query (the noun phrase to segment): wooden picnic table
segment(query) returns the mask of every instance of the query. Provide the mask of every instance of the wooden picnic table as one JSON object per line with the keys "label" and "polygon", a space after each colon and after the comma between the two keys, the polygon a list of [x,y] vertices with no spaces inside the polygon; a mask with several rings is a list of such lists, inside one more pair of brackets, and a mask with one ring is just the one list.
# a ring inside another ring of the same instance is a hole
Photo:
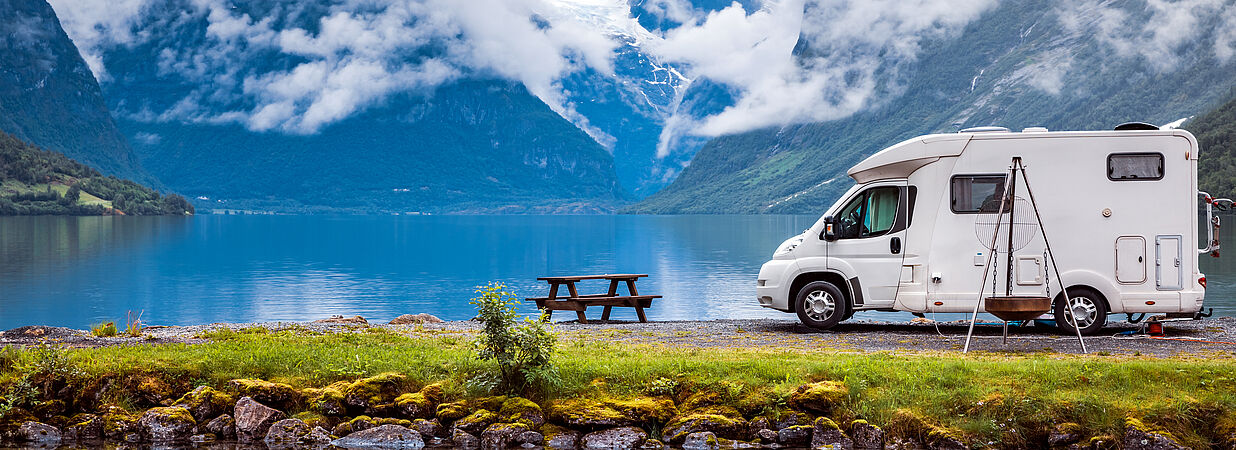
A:
{"label": "wooden picnic table", "polygon": [[[527,298],[526,301],[535,301],[538,307],[546,311],[547,320],[554,310],[565,310],[576,311],[579,323],[588,323],[584,312],[588,306],[604,306],[602,320],[608,320],[613,307],[634,307],[640,322],[647,322],[643,308],[649,308],[653,299],[662,298],[658,295],[640,295],[635,285],[636,280],[648,276],[647,274],[604,274],[600,275],[540,277],[537,280],[549,282],[550,288],[548,297]],[[585,280],[606,280],[610,281],[607,293],[599,294],[579,295],[575,283]],[[618,295],[618,285],[624,281],[629,295]],[[559,297],[559,287],[566,284],[568,297]]]}

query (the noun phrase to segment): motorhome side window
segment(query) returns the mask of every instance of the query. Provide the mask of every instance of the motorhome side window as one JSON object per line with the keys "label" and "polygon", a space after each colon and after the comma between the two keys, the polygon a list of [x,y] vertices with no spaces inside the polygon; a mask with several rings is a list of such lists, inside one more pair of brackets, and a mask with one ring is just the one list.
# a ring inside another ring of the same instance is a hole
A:
{"label": "motorhome side window", "polygon": [[1115,181],[1156,180],[1162,179],[1164,174],[1164,156],[1160,153],[1117,153],[1108,155],[1107,164],[1107,170],[1108,178]]}
{"label": "motorhome side window", "polygon": [[838,239],[873,237],[885,234],[893,227],[897,215],[900,189],[895,186],[873,188],[863,192],[856,196],[840,210],[838,223],[839,227],[837,235]]}
{"label": "motorhome side window", "polygon": [[954,213],[963,214],[986,213],[994,213],[999,212],[1000,204],[999,198],[1004,194],[1006,175],[997,175],[986,174],[982,175],[958,175],[953,177],[950,188],[951,198],[951,209]]}

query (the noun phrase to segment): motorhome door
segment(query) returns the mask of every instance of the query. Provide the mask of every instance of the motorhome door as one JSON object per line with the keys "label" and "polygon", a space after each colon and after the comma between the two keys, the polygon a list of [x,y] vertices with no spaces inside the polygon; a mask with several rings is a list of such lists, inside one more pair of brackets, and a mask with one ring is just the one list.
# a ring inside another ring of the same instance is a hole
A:
{"label": "motorhome door", "polygon": [[890,306],[895,300],[901,274],[906,234],[909,190],[905,181],[877,183],[857,192],[834,217],[837,228],[837,239],[829,244],[828,254],[831,268],[841,272],[848,278],[855,294],[853,301],[855,307]]}

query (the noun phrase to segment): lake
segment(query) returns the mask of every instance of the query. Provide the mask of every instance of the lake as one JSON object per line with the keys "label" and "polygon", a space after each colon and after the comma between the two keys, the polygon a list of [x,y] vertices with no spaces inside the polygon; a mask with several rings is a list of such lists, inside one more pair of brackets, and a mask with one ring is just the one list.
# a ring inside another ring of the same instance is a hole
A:
{"label": "lake", "polygon": [[[182,325],[221,322],[306,321],[337,315],[359,315],[381,323],[401,314],[427,312],[451,321],[472,318],[474,287],[492,281],[502,281],[521,297],[546,295],[548,289],[536,276],[599,273],[649,273],[638,285],[641,292],[664,295],[647,313],[650,320],[686,320],[736,318],[796,319],[793,315],[760,308],[754,300],[754,279],[778,243],[810,226],[818,217],[814,216],[206,216],[190,217],[0,217],[0,329],[37,324],[84,328],[93,323],[124,320],[127,312],[140,313],[146,324]],[[1236,315],[1236,253],[1221,259],[1202,257],[1210,285],[1206,304],[1222,315]],[[859,317],[878,319],[909,319],[909,314],[869,313]],[[613,319],[635,320],[634,310],[617,307]],[[608,286],[603,281],[581,284],[582,290],[601,292]],[[1224,241],[1236,244],[1231,226],[1224,230]],[[555,319],[572,320],[575,315],[559,312]],[[533,313],[533,304],[524,304],[524,312]],[[599,319],[600,307],[589,313]]]}

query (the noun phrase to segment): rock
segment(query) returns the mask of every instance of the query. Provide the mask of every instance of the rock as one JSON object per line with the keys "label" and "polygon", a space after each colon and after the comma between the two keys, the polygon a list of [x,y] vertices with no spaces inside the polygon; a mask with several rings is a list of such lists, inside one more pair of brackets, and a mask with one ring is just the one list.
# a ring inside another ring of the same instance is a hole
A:
{"label": "rock", "polygon": [[297,419],[305,423],[310,429],[318,427],[327,428],[333,428],[332,421],[325,417],[313,411],[303,411],[292,416],[291,418]]}
{"label": "rock", "polygon": [[331,444],[332,439],[330,433],[322,427],[315,427],[309,434],[301,438],[300,444],[318,447],[323,447]]}
{"label": "rock", "polygon": [[749,436],[750,438],[754,439],[759,431],[765,429],[772,429],[774,425],[771,420],[764,416],[758,416],[753,418],[748,422]]}
{"label": "rock", "polygon": [[367,326],[368,324],[367,320],[361,316],[345,317],[341,315],[335,315],[325,319],[314,320],[312,323],[334,324],[363,325]]}
{"label": "rock", "polygon": [[342,392],[349,385],[345,382],[340,382],[324,388],[307,388],[300,391],[301,396],[313,411],[326,416],[342,416],[347,414],[347,406],[344,402],[344,396]]}
{"label": "rock", "polygon": [[1080,440],[1082,431],[1080,425],[1070,422],[1066,423],[1062,423],[1054,425],[1048,436],[1048,446],[1063,446],[1075,443]]}
{"label": "rock", "polygon": [[[299,391],[286,384],[280,383],[275,383],[258,379],[236,379],[226,382],[226,388],[237,393],[240,397],[250,397],[260,403],[276,407],[285,408],[301,400]],[[240,414],[235,414],[238,420]]]}
{"label": "rock", "polygon": [[577,449],[580,436],[578,432],[553,425],[547,424],[540,429],[545,439],[545,447],[549,449],[558,450],[573,450]]}
{"label": "rock", "polygon": [[407,314],[401,315],[390,321],[389,324],[394,325],[430,323],[443,323],[443,320],[430,314],[424,313],[420,313],[418,314]]}
{"label": "rock", "polygon": [[304,436],[309,435],[311,428],[306,423],[298,419],[291,418],[277,421],[270,426],[263,440],[267,446],[290,446],[295,444]]}
{"label": "rock", "polygon": [[235,404],[235,422],[237,437],[240,442],[255,442],[263,439],[271,425],[287,417],[284,413],[264,405],[250,397],[243,397]]}
{"label": "rock", "polygon": [[787,413],[789,414],[784,414],[774,422],[775,430],[779,430],[796,425],[813,425],[814,421],[810,415],[803,413]]}
{"label": "rock", "polygon": [[532,428],[539,427],[545,423],[544,415],[541,408],[535,403],[527,399],[519,397],[510,397],[502,405],[498,415],[502,421],[513,423],[523,423],[527,424]]}
{"label": "rock", "polygon": [[699,432],[711,432],[718,436],[730,439],[742,439],[747,432],[747,425],[739,415],[737,419],[722,415],[697,412],[676,418],[663,429],[662,436],[667,443],[674,444],[681,444],[689,434]]}
{"label": "rock", "polygon": [[209,433],[202,434],[196,434],[189,437],[188,441],[192,443],[198,444],[203,443],[210,443],[216,441],[217,437],[213,434]]}
{"label": "rock", "polygon": [[236,422],[229,414],[223,414],[205,424],[204,429],[208,432],[213,434],[219,438],[228,440],[236,438]]}
{"label": "rock", "polygon": [[581,447],[587,449],[633,449],[640,446],[647,438],[647,433],[641,429],[636,427],[621,427],[589,433],[583,436],[581,440]]}
{"label": "rock", "polygon": [[440,403],[436,408],[436,418],[442,423],[450,423],[467,416],[472,412],[465,402]]}
{"label": "rock", "polygon": [[199,386],[173,403],[173,406],[179,406],[188,410],[196,421],[203,423],[222,414],[230,413],[235,400],[232,396],[206,386]]}
{"label": "rock", "polygon": [[770,429],[765,428],[758,431],[755,435],[755,439],[762,443],[767,444],[772,444],[778,442],[778,432]]}
{"label": "rock", "polygon": [[388,424],[352,433],[342,438],[332,441],[331,445],[346,448],[379,448],[402,449],[422,449],[425,444],[420,434],[403,426]]}
{"label": "rock", "polygon": [[923,448],[916,440],[894,436],[886,440],[884,450],[919,450]]}
{"label": "rock", "polygon": [[453,429],[451,437],[452,443],[458,448],[466,450],[470,450],[479,448],[480,442],[478,438],[471,434],[457,429]]}
{"label": "rock", "polygon": [[102,418],[93,414],[79,414],[72,417],[62,431],[62,439],[68,441],[101,439],[104,435],[103,431],[104,425]]}
{"label": "rock", "polygon": [[197,424],[192,415],[188,410],[182,407],[155,407],[145,412],[139,419],[137,423],[137,429],[145,439],[156,443],[185,441],[193,434]]}
{"label": "rock", "polygon": [[526,431],[516,436],[515,441],[516,443],[528,445],[538,446],[544,443],[544,436],[540,433],[536,431]]}
{"label": "rock", "polygon": [[416,430],[423,436],[442,436],[443,428],[440,422],[436,419],[427,420],[425,419],[417,419],[412,422],[412,426],[411,428]]}
{"label": "rock", "polygon": [[969,450],[970,446],[951,436],[943,436],[932,441],[927,447],[931,450]]}
{"label": "rock", "polygon": [[1154,431],[1145,426],[1141,421],[1129,417],[1126,421],[1126,430],[1121,440],[1120,448],[1124,450],[1169,450],[1184,449],[1188,448],[1179,444],[1167,433]]}
{"label": "rock", "polygon": [[783,446],[806,446],[810,441],[812,432],[814,427],[809,425],[794,425],[778,430],[777,443]]}
{"label": "rock", "polygon": [[502,423],[495,423],[487,427],[480,435],[480,446],[482,450],[501,450],[507,448],[510,444],[514,442],[516,437],[524,432],[529,431],[526,427],[520,424]]}
{"label": "rock", "polygon": [[855,449],[883,449],[885,445],[884,433],[882,429],[862,420],[855,420],[851,425],[851,437]]}
{"label": "rock", "polygon": [[642,450],[663,450],[668,447],[661,441],[656,439],[647,439],[639,448]]}
{"label": "rock", "polygon": [[395,399],[394,404],[400,417],[412,419],[428,419],[434,417],[435,411],[433,402],[428,399],[420,392],[404,394]]}
{"label": "rock", "polygon": [[788,406],[794,409],[821,414],[830,414],[834,407],[842,402],[849,393],[844,383],[832,381],[821,381],[801,386],[791,393],[787,402]]}
{"label": "rock", "polygon": [[687,435],[682,445],[682,449],[687,450],[716,450],[720,448],[716,435],[711,432],[695,432]]}
{"label": "rock", "polygon": [[481,409],[470,415],[456,421],[452,424],[452,428],[460,430],[470,434],[476,435],[482,432],[490,425],[498,421],[498,415],[485,409]]}
{"label": "rock", "polygon": [[42,445],[54,446],[60,443],[62,439],[62,435],[59,429],[50,425],[39,422],[30,421],[26,421],[19,426],[16,432],[16,437],[18,441]]}
{"label": "rock", "polygon": [[347,386],[343,392],[344,396],[344,404],[351,408],[362,410],[368,415],[388,417],[396,413],[395,401],[401,394],[402,387],[406,382],[406,377],[401,374],[388,372],[371,377],[358,380]]}
{"label": "rock", "polygon": [[131,433],[134,437],[134,442],[140,441],[140,436],[135,433],[137,419],[122,409],[117,407],[108,407],[102,416],[104,436],[109,439],[114,440],[127,440],[127,436]]}
{"label": "rock", "polygon": [[612,399],[602,400],[574,399],[562,400],[549,405],[548,416],[551,421],[574,428],[591,430],[627,426],[648,422],[657,423],[665,423],[674,417],[678,411],[672,400],[665,398],[641,397],[624,400],[616,400]]}
{"label": "rock", "polygon": [[811,444],[811,448],[819,448],[825,446],[832,446],[829,448],[853,448],[853,441],[847,436],[842,431],[836,423],[830,419],[825,417],[820,417],[815,420],[812,433]]}

